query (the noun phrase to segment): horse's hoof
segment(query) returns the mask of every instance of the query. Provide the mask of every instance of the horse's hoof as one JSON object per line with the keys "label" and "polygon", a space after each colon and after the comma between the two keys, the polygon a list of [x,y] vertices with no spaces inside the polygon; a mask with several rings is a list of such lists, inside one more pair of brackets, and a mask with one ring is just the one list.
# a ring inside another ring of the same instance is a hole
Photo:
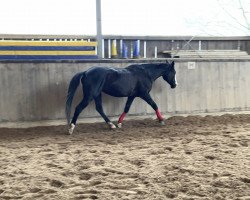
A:
{"label": "horse's hoof", "polygon": [[160,122],[159,120],[160,125],[165,125],[165,123],[162,119]]}
{"label": "horse's hoof", "polygon": [[115,129],[116,127],[112,122],[108,122],[108,124],[110,128],[111,129]]}
{"label": "horse's hoof", "polygon": [[72,122],[70,125],[69,132],[68,130],[69,135],[73,135],[72,134],[74,130],[75,126]]}
{"label": "horse's hoof", "polygon": [[118,128],[122,128],[122,123],[118,123],[117,126]]}

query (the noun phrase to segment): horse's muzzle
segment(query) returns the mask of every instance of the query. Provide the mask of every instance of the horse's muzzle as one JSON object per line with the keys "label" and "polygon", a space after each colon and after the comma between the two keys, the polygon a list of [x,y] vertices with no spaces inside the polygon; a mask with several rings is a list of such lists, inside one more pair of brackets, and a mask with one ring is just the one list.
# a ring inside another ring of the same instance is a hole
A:
{"label": "horse's muzzle", "polygon": [[177,84],[172,84],[174,85],[171,85],[172,90],[173,89],[177,87]]}

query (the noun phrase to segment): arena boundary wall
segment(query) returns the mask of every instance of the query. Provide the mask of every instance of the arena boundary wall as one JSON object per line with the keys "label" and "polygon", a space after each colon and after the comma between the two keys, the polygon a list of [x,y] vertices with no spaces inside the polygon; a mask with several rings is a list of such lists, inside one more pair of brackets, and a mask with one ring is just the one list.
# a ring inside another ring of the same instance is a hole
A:
{"label": "arena boundary wall", "polygon": [[[151,93],[153,98],[156,102],[161,110],[165,115],[184,114],[190,114],[233,111],[250,111],[250,59],[176,59],[176,69],[179,86],[174,90],[160,77],[154,84]],[[0,62],[0,122],[18,122],[65,119],[64,109],[66,95],[69,81],[75,73],[86,70],[93,66],[125,67],[131,64],[137,63],[166,62],[162,59],[128,60],[90,60],[78,62],[43,63],[23,62]],[[108,116],[118,116],[122,113],[127,98],[117,98],[104,95],[104,109]],[[137,98],[131,107],[130,114],[136,116],[140,116],[154,113],[151,107],[146,104],[143,100]],[[99,116],[95,109],[94,103],[91,103],[81,115],[82,119],[91,117],[94,118]],[[81,89],[79,86],[74,103],[73,109],[82,96]]]}

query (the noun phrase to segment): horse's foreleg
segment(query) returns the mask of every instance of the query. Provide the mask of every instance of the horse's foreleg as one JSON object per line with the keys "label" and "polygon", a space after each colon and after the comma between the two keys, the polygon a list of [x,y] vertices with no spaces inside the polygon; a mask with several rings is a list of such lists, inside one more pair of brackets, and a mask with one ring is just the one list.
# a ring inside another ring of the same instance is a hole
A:
{"label": "horse's foreleg", "polygon": [[164,119],[159,110],[160,109],[156,109],[155,112],[157,116],[157,118],[160,120],[158,121],[163,121],[163,119]]}
{"label": "horse's foreleg", "polygon": [[109,126],[111,129],[117,128],[116,127],[110,120],[106,115],[103,110],[102,104],[102,100],[101,93],[99,96],[95,98],[96,109],[97,111],[102,117]]}
{"label": "horse's foreleg", "polygon": [[122,123],[127,113],[128,113],[133,101],[135,97],[128,97],[125,107],[124,111],[120,117],[118,121],[117,127],[118,126],[120,129],[122,127]]}
{"label": "horse's foreleg", "polygon": [[164,125],[164,121],[163,121],[164,119],[160,112],[160,111],[157,105],[153,100],[149,94],[147,94],[141,97],[141,98],[147,102],[155,111],[157,117],[159,121],[162,125]]}

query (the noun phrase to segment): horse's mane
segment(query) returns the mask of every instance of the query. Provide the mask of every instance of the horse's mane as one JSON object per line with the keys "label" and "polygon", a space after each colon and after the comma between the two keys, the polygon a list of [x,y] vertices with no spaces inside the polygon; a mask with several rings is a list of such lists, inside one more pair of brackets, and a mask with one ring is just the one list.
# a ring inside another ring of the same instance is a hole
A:
{"label": "horse's mane", "polygon": [[168,65],[165,63],[155,63],[151,64],[152,63],[148,64],[134,64],[127,67],[125,68],[130,69],[139,69],[143,70],[147,69],[154,68],[162,67]]}

